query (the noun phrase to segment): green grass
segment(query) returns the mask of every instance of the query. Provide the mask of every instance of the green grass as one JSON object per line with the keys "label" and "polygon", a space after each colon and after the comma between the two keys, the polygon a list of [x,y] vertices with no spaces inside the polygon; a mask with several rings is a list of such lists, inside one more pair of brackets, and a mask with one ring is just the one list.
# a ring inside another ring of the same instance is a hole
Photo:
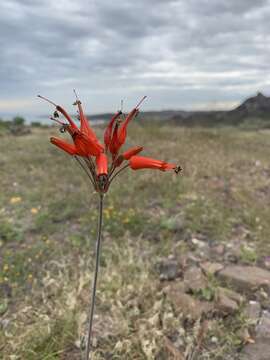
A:
{"label": "green grass", "polygon": [[[269,237],[270,233],[269,211],[270,187],[270,131],[248,131],[232,128],[217,129],[181,128],[148,124],[144,126],[136,125],[129,126],[129,144],[145,146],[145,155],[178,162],[184,169],[180,176],[152,171],[128,171],[116,180],[105,200],[103,248],[97,300],[97,318],[95,322],[95,336],[99,344],[94,359],[150,359],[161,354],[161,359],[170,357],[164,348],[164,335],[172,334],[184,325],[181,319],[173,316],[173,310],[163,297],[155,267],[158,258],[173,253],[178,256],[188,251],[185,241],[186,234],[203,235],[210,241],[230,243],[237,235],[247,243],[241,249],[241,259],[243,263],[254,264],[263,256],[270,253]],[[20,359],[79,359],[80,351],[77,346],[84,329],[84,321],[89,302],[89,290],[92,270],[97,216],[97,197],[73,160],[52,146],[48,140],[55,130],[35,128],[30,135],[18,137],[2,136],[0,144],[0,160],[1,166],[0,191],[0,316],[7,321],[5,327],[0,328],[0,350],[5,360],[15,354]],[[233,333],[243,324],[236,318],[228,319],[229,325],[222,322],[213,324],[213,334],[218,334],[218,345],[211,350],[209,359],[221,359],[225,353],[239,348],[239,338]],[[211,300],[215,290],[212,286],[197,296],[206,300]],[[186,333],[182,337],[185,344]]]}

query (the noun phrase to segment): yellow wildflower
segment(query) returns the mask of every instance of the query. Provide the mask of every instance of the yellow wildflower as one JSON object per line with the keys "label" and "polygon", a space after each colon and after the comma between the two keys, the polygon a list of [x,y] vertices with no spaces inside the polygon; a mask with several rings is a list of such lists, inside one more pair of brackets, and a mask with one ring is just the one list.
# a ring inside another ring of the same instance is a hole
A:
{"label": "yellow wildflower", "polygon": [[21,202],[22,200],[23,199],[19,196],[15,197],[11,197],[10,199],[10,203],[12,204],[15,204]]}
{"label": "yellow wildflower", "polygon": [[31,213],[34,215],[38,213],[39,211],[39,209],[37,208],[31,208]]}

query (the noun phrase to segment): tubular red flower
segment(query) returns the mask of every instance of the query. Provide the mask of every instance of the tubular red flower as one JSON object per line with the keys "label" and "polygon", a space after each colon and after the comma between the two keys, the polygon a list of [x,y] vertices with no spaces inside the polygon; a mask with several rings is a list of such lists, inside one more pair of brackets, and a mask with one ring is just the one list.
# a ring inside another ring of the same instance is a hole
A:
{"label": "tubular red flower", "polygon": [[140,146],[136,146],[136,147],[131,148],[124,152],[122,155],[123,156],[125,160],[129,160],[132,156],[134,156],[141,152],[143,149],[144,148]]}
{"label": "tubular red flower", "polygon": [[122,113],[122,111],[118,111],[112,118],[106,128],[104,134],[104,143],[106,147],[106,149],[108,148],[112,140],[111,138],[112,134],[113,126],[115,122],[119,117]]}
{"label": "tubular red flower", "polygon": [[59,138],[51,137],[50,139],[51,143],[55,145],[66,152],[71,155],[78,155],[76,147],[72,144],[66,142]]}
{"label": "tubular red flower", "polygon": [[76,124],[74,122],[70,116],[66,111],[65,109],[58,105],[56,105],[56,110],[60,112],[68,121],[70,125],[72,128],[73,129],[79,130],[78,129],[78,128]]}
{"label": "tubular red flower", "polygon": [[[144,100],[145,100],[146,96],[144,96],[136,106],[127,116],[125,120],[119,129],[113,129],[115,130],[112,139],[111,144],[110,151],[114,154],[117,154],[121,146],[125,143],[127,132],[127,127],[129,123],[139,112],[139,107]],[[112,148],[113,151],[111,151]]]}
{"label": "tubular red flower", "polygon": [[[123,112],[119,111],[112,117],[104,132],[104,147],[98,140],[85,115],[80,101],[74,91],[76,96],[76,100],[74,104],[78,106],[78,110],[80,122],[80,127],[77,126],[65,109],[46,98],[40,95],[38,96],[57,108],[51,119],[60,125],[60,131],[63,132],[67,131],[73,139],[73,145],[58,138],[52,137],[51,142],[56,146],[67,153],[74,156],[89,178],[96,191],[104,195],[108,190],[113,180],[121,173],[129,168],[136,170],[149,168],[164,171],[173,170],[177,173],[181,171],[181,168],[175,164],[137,155],[144,149],[140,146],[133,147],[120,154],[119,151],[120,147],[125,143],[128,123],[139,113],[139,106],[145,98],[144,96],[136,107],[128,114],[121,125],[118,119]],[[58,111],[66,118],[67,122],[59,119]],[[111,152],[110,163],[108,166],[107,150]],[[124,161],[129,161],[123,166],[121,166]],[[106,153],[104,152],[105,147]]]}
{"label": "tubular red flower", "polygon": [[127,133],[127,127],[130,121],[138,114],[139,110],[136,108],[134,108],[128,115],[125,120],[121,126],[119,130],[117,141],[118,150],[125,142]]}
{"label": "tubular red flower", "polygon": [[175,164],[171,163],[167,163],[163,161],[158,160],[147,157],[137,156],[132,156],[130,159],[129,163],[130,167],[134,170],[144,169],[148,168],[161,170],[162,171],[175,170],[175,172],[180,172],[181,168]]}
{"label": "tubular red flower", "polygon": [[118,156],[118,157],[115,162],[115,167],[119,167],[123,162],[124,160],[128,160],[133,156],[139,153],[143,150],[143,147],[141,147],[137,146],[129,149],[122,154]]}
{"label": "tubular red flower", "polygon": [[107,175],[108,173],[108,162],[107,157],[104,153],[100,153],[96,158],[97,174],[98,176],[103,175]]}
{"label": "tubular red flower", "polygon": [[115,155],[116,155],[119,149],[118,140],[118,132],[119,126],[117,122],[114,128],[112,137],[111,141],[109,145],[109,149],[112,154]]}
{"label": "tubular red flower", "polygon": [[80,130],[79,132],[75,132],[72,136],[74,143],[76,147],[80,153],[81,156],[98,156],[103,150],[98,143],[93,141],[83,133]]}
{"label": "tubular red flower", "polygon": [[78,106],[80,122],[80,129],[82,133],[86,135],[91,142],[96,143],[95,145],[96,149],[99,148],[100,150],[101,153],[104,149],[103,145],[100,144],[97,137],[95,133],[92,129],[89,124],[89,122],[84,113],[82,107],[80,100],[77,100],[76,103]]}

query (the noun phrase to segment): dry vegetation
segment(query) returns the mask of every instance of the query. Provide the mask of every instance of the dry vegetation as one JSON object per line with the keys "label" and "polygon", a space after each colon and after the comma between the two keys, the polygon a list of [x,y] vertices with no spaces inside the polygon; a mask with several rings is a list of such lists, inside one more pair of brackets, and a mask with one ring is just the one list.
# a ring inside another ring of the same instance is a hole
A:
{"label": "dry vegetation", "polygon": [[[156,265],[158,261],[171,255],[176,259],[198,255],[194,239],[198,239],[209,247],[220,244],[240,244],[237,260],[239,264],[260,264],[270,251],[270,225],[269,216],[270,194],[270,133],[266,131],[247,131],[230,128],[218,129],[188,129],[147,124],[131,126],[129,133],[133,145],[145,145],[145,153],[150,156],[178,162],[184,169],[182,175],[149,171],[128,171],[116,180],[106,198],[103,246],[94,330],[96,348],[93,359],[123,359],[127,360],[152,359],[225,359],[240,350],[244,342],[240,332],[248,326],[240,310],[230,316],[210,318],[201,342],[200,335],[204,323],[201,318],[191,320],[182,312],[177,312],[164,291],[167,283],[160,281]],[[78,359],[88,306],[97,216],[97,198],[73,160],[50,145],[48,139],[55,129],[35,129],[31,134],[19,137],[5,136],[0,138],[0,351],[4,360],[29,360]],[[210,303],[219,284],[217,279],[210,278],[206,292],[191,295],[205,299]]]}

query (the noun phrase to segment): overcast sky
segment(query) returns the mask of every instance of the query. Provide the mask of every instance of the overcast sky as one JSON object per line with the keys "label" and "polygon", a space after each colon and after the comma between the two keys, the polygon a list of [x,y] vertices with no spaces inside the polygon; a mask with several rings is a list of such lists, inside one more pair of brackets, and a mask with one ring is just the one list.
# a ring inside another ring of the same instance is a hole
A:
{"label": "overcast sky", "polygon": [[51,110],[49,106],[36,98],[36,94],[40,93],[67,107],[72,112],[73,88],[77,89],[88,113],[116,110],[124,98],[126,111],[144,95],[149,95],[143,109],[189,109],[230,108],[246,97],[260,91],[270,94],[270,0],[111,0],[0,0],[0,42],[1,46],[0,67],[0,113],[45,114]]}

